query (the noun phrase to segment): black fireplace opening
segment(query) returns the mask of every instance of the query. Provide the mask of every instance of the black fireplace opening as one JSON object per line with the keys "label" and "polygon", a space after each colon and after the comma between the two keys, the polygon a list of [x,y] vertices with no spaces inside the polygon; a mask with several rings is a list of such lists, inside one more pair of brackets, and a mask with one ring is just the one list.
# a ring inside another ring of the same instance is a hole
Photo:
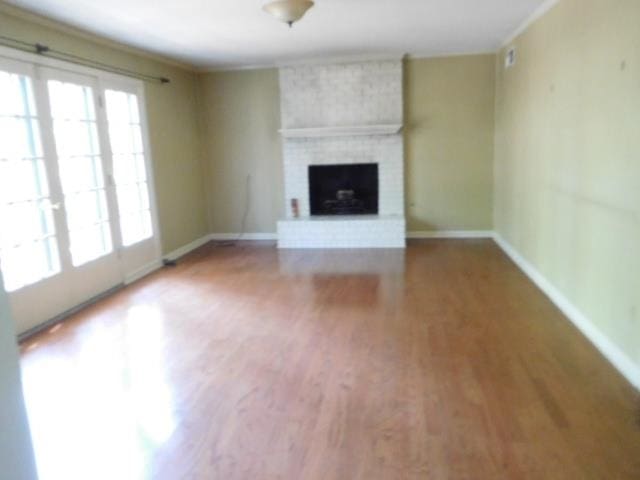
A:
{"label": "black fireplace opening", "polygon": [[342,165],[309,165],[310,207],[310,215],[361,215],[378,213],[378,195],[379,185],[377,164],[346,164]]}

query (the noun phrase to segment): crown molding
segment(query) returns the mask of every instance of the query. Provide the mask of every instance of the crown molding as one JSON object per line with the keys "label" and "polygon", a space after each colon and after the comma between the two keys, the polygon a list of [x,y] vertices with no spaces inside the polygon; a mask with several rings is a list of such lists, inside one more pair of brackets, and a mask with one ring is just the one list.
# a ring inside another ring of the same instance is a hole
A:
{"label": "crown molding", "polygon": [[495,55],[498,50],[494,49],[481,49],[479,50],[457,51],[449,52],[445,51],[439,52],[420,52],[404,54],[368,54],[344,56],[333,56],[321,57],[280,62],[273,62],[261,64],[239,65],[224,65],[207,68],[200,68],[196,69],[197,73],[205,74],[208,73],[222,73],[226,72],[274,69],[289,67],[311,65],[319,65],[349,63],[357,63],[373,61],[394,61],[409,60],[432,59],[454,57],[488,55]]}
{"label": "crown molding", "polygon": [[224,64],[219,66],[205,67],[196,67],[195,71],[199,74],[218,73],[232,72],[245,71],[264,70],[275,69],[279,68],[277,64],[273,63],[265,63],[263,64],[256,64],[238,65]]}
{"label": "crown molding", "polygon": [[471,50],[453,51],[449,52],[445,51],[409,53],[406,57],[406,59],[410,60],[433,59],[455,57],[490,55],[495,55],[498,51],[495,49],[481,49],[475,50]]}
{"label": "crown molding", "polygon": [[269,62],[261,64],[237,65],[224,65],[198,69],[198,73],[216,73],[237,71],[250,70],[273,69],[300,66],[327,65],[331,64],[354,63],[361,63],[373,61],[402,61],[406,56],[406,54],[395,54],[381,53],[379,54],[367,54],[355,55],[333,56],[320,56],[303,59],[284,61]]}
{"label": "crown molding", "polygon": [[155,61],[159,63],[191,72],[196,72],[197,70],[195,66],[142,49],[118,42],[98,35],[55,19],[50,18],[0,1],[0,14],[2,14],[32,23],[66,34],[79,38],[90,41],[99,45],[117,50],[121,52],[146,58]]}
{"label": "crown molding", "polygon": [[560,0],[546,0],[528,17],[509,35],[503,41],[500,48],[504,48],[510,44],[519,36],[523,33],[537,20],[543,16],[559,3]]}

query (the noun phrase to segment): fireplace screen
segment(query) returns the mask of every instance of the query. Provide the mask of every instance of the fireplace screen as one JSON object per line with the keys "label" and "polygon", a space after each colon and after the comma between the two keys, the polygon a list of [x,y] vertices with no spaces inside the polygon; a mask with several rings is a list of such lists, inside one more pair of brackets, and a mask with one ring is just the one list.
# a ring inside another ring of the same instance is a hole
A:
{"label": "fireplace screen", "polygon": [[347,215],[378,214],[378,164],[347,164],[345,165],[309,165],[310,207],[310,215]]}

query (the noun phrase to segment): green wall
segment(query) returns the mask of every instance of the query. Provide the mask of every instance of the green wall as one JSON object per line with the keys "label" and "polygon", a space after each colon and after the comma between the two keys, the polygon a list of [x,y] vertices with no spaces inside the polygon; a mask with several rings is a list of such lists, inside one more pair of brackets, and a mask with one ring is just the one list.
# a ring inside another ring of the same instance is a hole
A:
{"label": "green wall", "polygon": [[561,0],[556,6],[513,42],[517,49],[517,65],[511,69],[503,69],[503,51],[497,62],[495,193],[495,227],[498,233],[545,277],[640,369],[640,0]]}
{"label": "green wall", "polygon": [[[216,233],[239,233],[242,228],[242,218],[247,210],[245,231],[251,233],[272,233],[276,231],[276,221],[284,215],[284,178],[280,134],[280,108],[278,71],[274,69],[251,70],[202,74],[199,78],[201,129],[206,167],[207,194],[210,230]],[[247,185],[247,175],[251,176]]]}
{"label": "green wall", "polygon": [[404,80],[405,144],[407,221],[408,231],[425,231],[492,230],[492,212],[494,124],[495,55],[475,55],[405,61]]}

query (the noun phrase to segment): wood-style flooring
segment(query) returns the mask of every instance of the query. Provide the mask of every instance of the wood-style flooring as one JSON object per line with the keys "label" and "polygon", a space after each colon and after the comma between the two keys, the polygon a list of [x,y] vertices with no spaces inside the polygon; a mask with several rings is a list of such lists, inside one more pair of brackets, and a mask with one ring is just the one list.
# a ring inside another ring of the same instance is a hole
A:
{"label": "wood-style flooring", "polygon": [[481,241],[431,241],[413,244],[405,251],[278,251],[272,246],[249,244],[233,247],[208,245],[181,260],[177,267],[163,269],[22,344],[22,360],[25,394],[42,480],[213,479],[312,479],[316,480],[439,479],[640,479],[640,398],[595,349],[491,241]]}

